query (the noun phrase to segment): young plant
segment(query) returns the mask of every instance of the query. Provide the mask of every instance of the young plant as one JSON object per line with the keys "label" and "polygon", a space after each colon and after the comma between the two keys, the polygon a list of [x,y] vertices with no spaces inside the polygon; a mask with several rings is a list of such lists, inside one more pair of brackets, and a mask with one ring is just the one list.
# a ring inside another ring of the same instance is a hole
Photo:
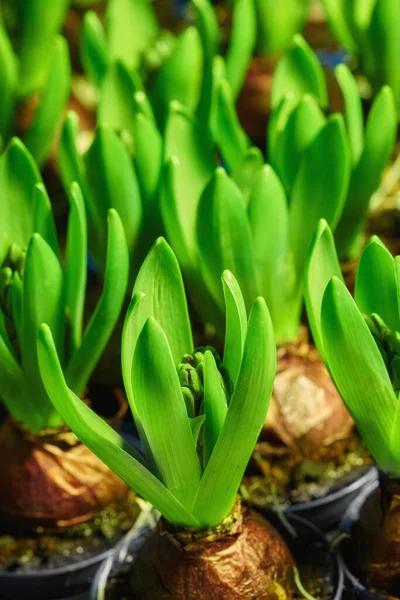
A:
{"label": "young plant", "polygon": [[[280,358],[273,400],[280,406],[270,413],[276,417],[273,424],[266,424],[282,441],[308,455],[335,440],[347,439],[352,429],[352,421],[314,348],[299,338],[303,297],[303,277],[308,248],[319,219],[324,214],[334,228],[340,218],[348,187],[350,160],[342,115],[334,115],[329,118],[305,150],[289,197],[272,167],[264,164],[262,154],[253,147],[243,151],[238,144],[230,143],[243,133],[236,120],[233,106],[217,105],[226,118],[221,122],[221,154],[225,162],[229,162],[231,176],[221,167],[215,168],[213,145],[199,122],[182,108],[173,105],[167,125],[164,150],[166,161],[163,177],[162,214],[168,238],[177,255],[185,276],[192,302],[204,322],[213,324],[219,337],[223,335],[225,307],[218,274],[228,268],[238,280],[248,311],[257,295],[263,295],[269,305],[277,343],[280,347]],[[302,427],[297,427],[290,415],[302,413]],[[221,83],[221,98],[228,87]],[[305,385],[298,385],[300,374]]]}
{"label": "young plant", "polygon": [[47,0],[28,0],[23,2],[3,3],[0,16],[0,134],[1,146],[6,145],[12,135],[20,134],[39,165],[43,165],[50,153],[55,134],[69,95],[71,80],[71,71],[68,47],[65,39],[57,33],[61,28],[69,4],[69,0],[61,0],[54,2]]}
{"label": "young plant", "polygon": [[[289,585],[291,558],[281,541],[276,541],[282,552],[282,559],[277,572],[260,569],[265,543],[253,566],[257,571],[257,577],[249,578],[243,561],[247,561],[244,536],[238,534],[247,530],[250,544],[262,532],[249,531],[250,516],[242,518],[234,506],[240,482],[266,415],[275,369],[275,348],[271,320],[263,298],[256,298],[248,321],[241,290],[230,272],[223,273],[222,284],[226,299],[227,325],[223,360],[212,347],[194,348],[182,278],[176,257],[161,237],[150,251],[137,277],[122,336],[122,370],[127,395],[144,449],[144,455],[140,454],[91,411],[70,389],[64,376],[51,330],[48,325],[41,325],[38,340],[38,350],[41,372],[45,386],[56,408],[79,438],[134,489],[160,511],[165,520],[161,527],[168,535],[160,535],[160,529],[142,552],[155,568],[150,584],[163,585],[178,598],[183,598],[180,587],[185,576],[185,598],[199,593],[208,598],[217,581],[220,590],[227,590],[233,575],[239,589],[252,590],[252,596],[259,596],[259,586],[269,589],[278,575],[283,586]],[[196,553],[196,572],[185,571],[189,564],[192,551]],[[238,581],[232,561],[236,556],[242,565]],[[212,531],[216,534],[217,546],[203,538]],[[173,543],[186,546],[187,552],[173,552]],[[277,537],[276,533],[264,531],[262,535]],[[219,553],[217,545],[232,552]],[[214,556],[212,573],[208,567]],[[272,563],[279,557],[272,552]],[[215,552],[219,557],[218,565],[215,560]]]}
{"label": "young plant", "polygon": [[65,262],[63,267],[49,200],[44,185],[38,184],[32,189],[33,201],[34,231],[27,247],[21,248],[17,242],[5,247],[3,242],[1,261],[1,324],[2,400],[15,421],[37,433],[48,428],[60,427],[62,418],[53,407],[43,386],[38,369],[35,331],[43,320],[51,323],[66,378],[77,395],[83,392],[119,316],[127,286],[128,260],[122,223],[116,211],[110,210],[108,217],[108,233],[107,264],[103,292],[98,304],[86,328],[82,331],[86,281],[86,262],[87,242],[86,219],[82,195],[78,184],[72,186],[70,196],[70,211]]}
{"label": "young plant", "polygon": [[[346,65],[342,64],[335,68],[335,76],[343,96],[345,123],[351,162],[350,184],[341,215],[335,230],[335,239],[340,259],[344,260],[358,255],[363,244],[366,215],[371,197],[378,186],[393,151],[397,128],[397,117],[393,90],[387,84],[378,90],[364,127],[362,104],[356,80]],[[301,159],[305,150],[328,120],[323,111],[327,108],[328,100],[326,83],[322,67],[317,58],[301,36],[296,35],[291,47],[278,63],[273,79],[271,96],[272,114],[268,129],[268,154],[270,162],[280,177],[288,194],[292,190]]]}
{"label": "young plant", "polygon": [[[263,164],[263,158],[256,149],[249,148],[242,161],[238,158],[230,161],[233,168],[231,176],[221,167],[215,167],[210,144],[195,119],[175,105],[171,111],[165,138],[165,155],[167,162],[165,169],[162,208],[165,228],[189,282],[189,290],[201,288],[199,278],[204,282],[205,287],[197,303],[207,308],[204,298],[206,292],[214,309],[207,317],[221,332],[223,323],[224,301],[218,274],[225,269],[231,270],[239,281],[248,311],[257,295],[264,295],[270,308],[276,337],[278,343],[297,339],[302,303],[304,265],[309,245],[318,220],[323,216],[335,226],[341,214],[348,187],[349,157],[343,120],[339,114],[329,118],[304,152],[291,193],[288,198],[280,180],[271,166]],[[225,145],[221,150],[224,158],[228,155]]]}
{"label": "young plant", "polygon": [[370,540],[367,560],[368,580],[371,586],[383,588],[389,592],[396,587],[399,548],[398,535],[399,522],[397,516],[400,472],[399,435],[399,418],[400,312],[399,308],[400,288],[399,257],[394,258],[381,241],[374,235],[363,251],[358,266],[353,299],[343,283],[332,234],[326,222],[320,221],[310,251],[306,274],[306,302],[309,319],[315,341],[343,399],[352,415],[364,441],[384,476],[380,479],[384,498],[383,516],[374,539]]}
{"label": "young plant", "polygon": [[0,246],[0,368],[1,398],[10,416],[0,428],[0,444],[4,465],[0,479],[1,506],[0,515],[11,526],[26,533],[39,526],[53,529],[66,527],[94,517],[102,507],[126,493],[126,486],[108,470],[65,429],[62,417],[51,402],[45,389],[39,371],[36,338],[39,325],[44,321],[51,323],[65,378],[77,395],[83,394],[89,379],[105,347],[119,316],[125,296],[129,270],[127,249],[122,223],[115,210],[109,210],[107,260],[102,294],[87,324],[83,327],[87,264],[87,236],[85,208],[80,188],[76,183],[72,185],[69,196],[70,206],[65,256],[62,262],[50,201],[43,183],[33,183],[29,189],[27,176],[34,176],[26,152],[15,140],[2,158],[2,174],[8,175],[5,181],[16,194],[3,196],[2,208],[7,204]]}
{"label": "young plant", "polygon": [[361,73],[366,76],[372,88],[373,93],[377,94],[383,85],[388,85],[392,88],[396,101],[397,112],[400,112],[400,73],[398,61],[400,50],[400,43],[398,32],[400,25],[400,7],[396,0],[375,0],[371,2],[358,1],[354,2],[338,2],[334,0],[323,0],[322,2],[329,24],[340,43],[349,53],[356,60]]}

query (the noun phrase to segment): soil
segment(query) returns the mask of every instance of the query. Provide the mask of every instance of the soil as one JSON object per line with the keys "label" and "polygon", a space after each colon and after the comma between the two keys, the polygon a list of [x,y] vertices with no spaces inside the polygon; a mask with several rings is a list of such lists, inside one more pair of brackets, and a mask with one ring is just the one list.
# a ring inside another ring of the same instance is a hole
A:
{"label": "soil", "polygon": [[[268,516],[269,520],[285,540],[296,563],[301,583],[308,593],[318,600],[332,600],[335,592],[337,577],[337,571],[333,561],[328,542],[324,540],[296,517],[289,516],[287,529],[275,516]],[[131,600],[133,595],[129,583],[129,577],[135,558],[131,553],[125,561],[109,578],[105,592],[104,600]],[[293,596],[295,600],[304,598],[300,591]],[[292,527],[295,531],[296,537],[292,537]],[[279,600],[278,594],[273,600]]]}
{"label": "soil", "polygon": [[241,493],[243,498],[247,503],[261,507],[269,507],[277,503],[285,507],[290,504],[307,502],[327,495],[346,486],[363,474],[372,462],[371,458],[360,437],[357,433],[353,433],[348,439],[336,442],[328,447],[320,449],[320,459],[313,460],[305,459],[302,454],[293,452],[290,448],[280,446],[275,447],[266,442],[258,442],[241,487]]}
{"label": "soil", "polygon": [[37,528],[36,534],[29,537],[5,535],[0,533],[0,570],[8,572],[28,572],[58,568],[79,562],[112,548],[126,533],[134,524],[140,512],[136,494],[132,490],[125,499],[115,503],[103,510],[94,521],[77,526],[62,533],[54,534],[42,533],[41,528]]}

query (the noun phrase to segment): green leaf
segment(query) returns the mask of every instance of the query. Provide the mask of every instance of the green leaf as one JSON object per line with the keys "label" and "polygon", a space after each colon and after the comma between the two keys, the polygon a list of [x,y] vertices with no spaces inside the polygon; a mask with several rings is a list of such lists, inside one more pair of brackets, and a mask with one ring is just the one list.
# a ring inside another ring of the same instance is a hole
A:
{"label": "green leaf", "polygon": [[87,383],[107,343],[120,315],[127,287],[129,268],[129,258],[124,228],[118,213],[113,209],[109,209],[108,217],[107,257],[103,290],[101,296],[85,330],[82,343],[70,358],[65,370],[65,376],[70,388],[77,393],[81,393]]}
{"label": "green leaf", "polygon": [[157,467],[157,475],[180,502],[189,510],[200,480],[201,468],[194,444],[191,429],[174,362],[168,342],[162,328],[152,316],[147,321],[137,341],[132,364],[132,388],[138,413]]}
{"label": "green leaf", "polygon": [[[85,163],[78,149],[79,121],[78,115],[74,111],[69,111],[65,121],[58,149],[58,161],[59,169],[64,188],[68,192],[73,182],[77,182],[81,189],[85,202],[89,232],[89,237],[90,249],[96,254],[104,252],[104,248],[106,211],[102,211],[99,206],[99,200],[91,190],[88,182]],[[104,267],[101,263],[99,267]]]}
{"label": "green leaf", "polygon": [[216,99],[217,105],[215,109],[216,116],[214,120],[213,134],[225,162],[229,170],[234,170],[244,158],[247,152],[249,145],[249,141],[239,122],[231,89],[228,82],[222,78],[219,83],[219,87]]}
{"label": "green leaf", "polygon": [[44,240],[49,244],[49,245],[59,260],[61,257],[56,228],[50,199],[43,183],[37,183],[33,189],[33,204],[34,223],[33,228],[34,232],[39,233]]}
{"label": "green leaf", "polygon": [[70,356],[80,345],[82,338],[82,330],[87,274],[87,230],[86,215],[84,201],[79,185],[76,182],[72,184],[69,196],[70,209],[67,233],[65,265],[65,305],[70,327],[70,332],[68,348]]}
{"label": "green leaf", "polygon": [[271,92],[271,107],[275,109],[283,97],[290,91],[296,100],[300,101],[304,94],[313,94],[323,109],[328,106],[328,100],[327,91],[323,69],[316,56],[300,34],[296,34],[293,38],[292,45],[286,53],[279,61],[274,73]]}
{"label": "green leaf", "polygon": [[[79,183],[87,202],[89,199],[89,195],[87,192],[87,185],[84,162],[78,148],[79,122],[79,118],[77,113],[73,111],[68,111],[63,127],[58,148],[58,165],[64,188],[68,190],[74,181]],[[91,212],[94,212],[92,207]]]}
{"label": "green leaf", "polygon": [[198,439],[202,428],[204,424],[206,419],[206,415],[200,415],[189,420],[193,438],[193,440],[195,447],[197,447]]}
{"label": "green leaf", "polygon": [[388,327],[395,331],[400,331],[399,309],[397,295],[397,284],[395,275],[394,262],[393,256],[380,240],[377,236],[373,236],[363,251],[360,260],[357,271],[354,297],[361,312],[370,315],[374,313],[378,314],[385,322]]}
{"label": "green leaf", "polygon": [[204,73],[197,113],[200,122],[204,123],[208,123],[210,118],[213,78],[212,72],[213,66],[213,60],[218,50],[219,34],[219,26],[214,8],[209,0],[192,0],[192,4],[197,21],[197,25],[202,43],[204,59]]}
{"label": "green leaf", "polygon": [[204,358],[204,394],[203,398],[205,415],[203,449],[203,468],[205,468],[211,456],[219,436],[225,420],[228,408],[227,401],[221,380],[221,376],[216,365],[214,357],[210,351],[206,351]]}
{"label": "green leaf", "polygon": [[202,46],[199,31],[194,27],[189,27],[180,34],[173,52],[157,73],[149,95],[160,129],[164,129],[168,114],[170,102],[176,100],[192,113],[198,105],[202,83],[204,63]]}
{"label": "green leaf", "polygon": [[310,247],[305,269],[304,294],[308,320],[315,346],[324,361],[325,359],[321,327],[321,308],[323,296],[326,288],[329,282],[334,275],[343,281],[343,279],[331,229],[325,220],[321,219],[319,222],[312,241]]}
{"label": "green leaf", "polygon": [[83,17],[79,41],[80,59],[85,73],[88,79],[98,88],[99,88],[107,70],[108,64],[108,58],[104,28],[96,12],[92,10],[87,10]]}
{"label": "green leaf", "polygon": [[227,269],[231,271],[237,280],[242,291],[246,306],[250,309],[258,291],[258,276],[255,264],[255,255],[251,236],[251,232],[242,196],[236,185],[229,177],[224,169],[217,167],[214,176],[204,190],[199,204],[197,228],[197,240],[199,251],[199,261],[204,280],[210,292],[220,307],[224,308],[223,290],[221,283],[221,274]]}
{"label": "green leaf", "polygon": [[366,126],[364,148],[358,164],[353,170],[350,182],[350,187],[347,200],[335,233],[335,239],[340,259],[347,259],[358,255],[362,241],[362,232],[371,196],[378,186],[385,168],[392,154],[397,128],[397,117],[393,94],[389,87],[385,86],[375,100],[371,109]]}
{"label": "green leaf", "polygon": [[24,268],[22,310],[22,333],[20,341],[23,369],[28,385],[29,392],[36,402],[36,410],[42,420],[41,428],[59,426],[60,418],[55,411],[47,396],[40,376],[37,356],[36,339],[38,329],[41,323],[47,322],[54,332],[55,343],[63,361],[65,323],[64,318],[64,300],[63,277],[61,266],[54,252],[38,233],[34,233],[29,244]]}
{"label": "green leaf", "polygon": [[17,422],[26,424],[36,431],[40,430],[42,426],[41,412],[37,405],[37,399],[29,393],[29,389],[23,371],[18,364],[5,339],[0,334],[0,383],[2,391],[2,401],[7,409],[14,419]]}
{"label": "green leaf", "polygon": [[13,138],[0,159],[0,193],[2,200],[0,204],[0,219],[3,235],[8,234],[11,240],[22,247],[26,247],[33,232],[34,221],[33,204],[33,187],[42,181],[39,171],[32,157],[23,144],[18,138]]}
{"label": "green leaf", "polygon": [[196,240],[196,227],[198,203],[205,186],[211,177],[215,166],[212,153],[211,142],[207,134],[197,121],[177,104],[172,103],[164,140],[164,156],[167,164],[163,179],[164,189],[161,204],[163,218],[168,238],[184,271],[196,264],[197,245]]}
{"label": "green leaf", "polygon": [[61,30],[69,4],[69,0],[61,0],[49,4],[48,0],[35,0],[24,2],[18,25],[20,32],[18,51],[19,63],[19,95],[24,98],[45,84],[46,72],[52,58],[51,46],[57,33]]}
{"label": "green leaf", "polygon": [[128,131],[133,138],[136,111],[133,96],[135,92],[144,90],[138,74],[132,75],[122,62],[113,62],[110,65],[103,79],[97,114],[97,125],[105,125],[118,131]]}
{"label": "green leaf", "polygon": [[[142,329],[146,321],[151,315],[150,303],[149,302],[150,298],[141,292],[133,294],[125,317],[122,335],[121,350],[121,358],[122,374],[126,393],[135,422],[140,425],[136,407],[134,402],[131,377],[131,371],[133,356],[137,340]],[[146,306],[141,306],[142,303]]]}
{"label": "green leaf", "polygon": [[380,352],[361,314],[343,283],[334,277],[327,286],[322,303],[321,318],[323,341],[329,369],[341,395],[353,417],[364,441],[380,468],[390,472],[390,457],[388,451],[388,434],[391,430],[397,402],[387,370]]}
{"label": "green leaf", "polygon": [[14,126],[16,103],[16,98],[18,70],[17,61],[9,38],[2,23],[0,23],[0,127],[1,145],[8,140]]}
{"label": "green leaf", "polygon": [[247,151],[243,159],[232,172],[231,176],[234,182],[235,182],[242,193],[245,204],[248,205],[251,191],[255,178],[262,167],[264,163],[263,155],[257,147],[250,147]]}
{"label": "green leaf", "polygon": [[358,50],[356,41],[354,37],[353,28],[353,15],[352,15],[354,4],[348,0],[321,0],[328,22],[335,36],[351,55],[356,55]]}
{"label": "green leaf", "polygon": [[281,0],[277,2],[273,0],[255,0],[258,30],[257,51],[263,55],[267,55],[284,51],[290,43],[294,34],[301,31],[308,15],[310,4],[310,0]]}
{"label": "green leaf", "polygon": [[226,56],[227,79],[230,85],[233,97],[236,99],[243,84],[248,67],[255,47],[257,32],[257,24],[254,0],[236,0],[233,8],[232,21],[230,40]]}
{"label": "green leaf", "polygon": [[142,202],[136,174],[129,154],[117,134],[111,129],[107,127],[101,127],[98,131],[94,141],[86,156],[87,177],[91,188],[91,192],[97,203],[97,211],[101,216],[101,229],[93,232],[91,249],[94,257],[102,271],[104,266],[106,232],[105,227],[107,211],[113,207],[118,213],[124,226],[130,256],[133,256],[140,229],[142,216]]}
{"label": "green leaf", "polygon": [[348,188],[350,165],[349,151],[342,116],[338,114],[329,118],[326,124],[305,151],[295,181],[290,201],[289,216],[289,239],[299,282],[302,281],[305,262],[310,243],[319,219],[324,218],[333,230],[334,229],[342,211]]}
{"label": "green leaf", "polygon": [[343,96],[345,108],[345,115],[346,125],[348,133],[353,165],[357,165],[364,147],[364,130],[363,117],[362,102],[357,83],[349,68],[344,64],[339,64],[335,70],[335,75],[340,87]]}
{"label": "green leaf", "polygon": [[[260,280],[262,294],[265,299],[270,310],[275,330],[275,334],[278,340],[285,335],[282,329],[288,308],[285,302],[286,297],[294,282],[290,280],[287,268],[288,240],[288,209],[286,196],[282,184],[272,168],[268,164],[264,166],[255,179],[250,198],[248,210],[249,220],[255,252],[255,262]],[[297,334],[298,323],[296,318],[295,329]]]}
{"label": "green leaf", "polygon": [[247,331],[247,314],[244,299],[238,282],[230,271],[223,271],[222,280],[225,303],[226,321],[226,328],[223,360],[234,386],[235,385],[239,374]]}
{"label": "green leaf", "polygon": [[51,60],[44,84],[44,88],[40,95],[39,105],[35,112],[33,121],[24,137],[24,142],[41,168],[49,156],[69,96],[71,85],[71,68],[67,41],[61,36],[57,36],[51,48]]}
{"label": "green leaf", "polygon": [[279,144],[279,140],[286,127],[288,119],[297,106],[299,101],[292,92],[288,91],[281,99],[277,105],[272,111],[268,122],[267,133],[267,155],[271,164],[275,169],[279,167],[279,159],[278,154]]}
{"label": "green leaf", "polygon": [[163,237],[159,238],[155,243],[146,258],[137,276],[132,295],[144,293],[148,300],[145,305],[149,317],[153,316],[161,326],[168,340],[175,366],[181,362],[184,355],[192,351],[193,347],[193,342],[184,286],[178,262],[173,252]]}
{"label": "green leaf", "polygon": [[308,146],[315,138],[326,122],[324,115],[314,97],[307,94],[300,101],[288,117],[285,126],[277,137],[274,153],[274,161],[277,166],[277,171],[288,193],[292,189],[303,155],[303,153]]}
{"label": "green leaf", "polygon": [[264,422],[271,394],[276,365],[276,352],[271,320],[265,302],[261,297],[255,301],[250,316],[242,364],[237,384],[230,402],[227,414],[221,431],[201,480],[192,509],[194,514],[202,526],[214,526],[220,523],[231,511],[240,483]]}
{"label": "green leaf", "polygon": [[135,149],[134,158],[139,184],[143,198],[153,209],[153,200],[159,188],[162,166],[162,137],[158,130],[151,120],[146,116],[142,114],[137,114],[135,118]]}
{"label": "green leaf", "polygon": [[83,443],[140,495],[155,506],[169,522],[182,525],[195,527],[199,525],[194,517],[152,473],[144,466],[142,457],[110,426],[98,416],[67,387],[52,339],[50,330],[45,324],[39,329],[38,350],[41,374],[48,393],[57,409],[72,430]]}
{"label": "green leaf", "polygon": [[105,27],[107,42],[110,58],[113,60],[119,60],[123,61],[128,69],[133,70],[138,68],[140,64],[142,53],[152,45],[155,41],[159,32],[159,27],[152,3],[147,0],[108,0],[105,17]]}

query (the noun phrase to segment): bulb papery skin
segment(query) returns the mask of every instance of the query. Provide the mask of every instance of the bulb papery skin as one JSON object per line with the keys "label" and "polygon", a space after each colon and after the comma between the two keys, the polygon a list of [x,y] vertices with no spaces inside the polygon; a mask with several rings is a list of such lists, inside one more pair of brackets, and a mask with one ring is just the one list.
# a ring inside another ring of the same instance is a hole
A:
{"label": "bulb papery skin", "polygon": [[261,435],[261,440],[285,445],[299,452],[306,458],[318,458],[315,454],[320,448],[329,446],[335,442],[346,438],[352,433],[354,423],[316,349],[304,341],[290,344],[278,350],[278,362],[272,397],[263,431]]}
{"label": "bulb papery skin", "polygon": [[293,575],[294,561],[284,541],[271,525],[259,514],[248,509],[240,509],[238,518],[233,521],[230,531],[219,531],[217,527],[214,532],[207,531],[207,535],[203,537],[192,530],[175,530],[162,520],[139,552],[130,578],[133,596],[139,600],[197,600],[201,599],[214,600],[254,600],[265,600],[276,597],[282,600],[290,600],[294,594]]}
{"label": "bulb papery skin", "polygon": [[[12,534],[30,534],[39,529],[46,532],[61,531],[96,518],[102,509],[125,498],[129,491],[128,486],[96,456],[65,426],[55,429],[45,430],[37,434],[27,431],[8,418],[0,428],[0,453],[2,457],[2,476],[0,480],[0,520],[2,531]],[[126,410],[126,401],[120,412],[109,423],[116,427]]]}
{"label": "bulb papery skin", "polygon": [[396,478],[380,473],[380,488],[376,496],[373,496],[362,510],[360,518],[360,525],[356,532],[357,536],[359,560],[363,571],[366,575],[366,583],[368,587],[383,591],[384,596],[388,595],[394,598],[400,598],[400,478]]}

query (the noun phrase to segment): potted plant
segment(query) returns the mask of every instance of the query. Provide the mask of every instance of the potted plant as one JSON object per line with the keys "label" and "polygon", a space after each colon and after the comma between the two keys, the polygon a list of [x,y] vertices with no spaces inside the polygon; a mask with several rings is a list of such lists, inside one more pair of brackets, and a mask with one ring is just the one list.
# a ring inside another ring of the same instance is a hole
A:
{"label": "potted plant", "polygon": [[[250,151],[243,167],[233,169],[231,178],[220,166],[215,170],[212,153],[206,144],[201,126],[183,109],[177,108],[171,111],[165,137],[165,154],[168,161],[165,168],[162,207],[165,226],[169,240],[176,251],[187,281],[189,294],[203,321],[213,325],[217,336],[223,335],[223,297],[218,285],[218,271],[228,267],[239,281],[248,310],[257,294],[264,294],[270,307],[278,348],[279,360],[272,404],[263,433],[264,443],[256,448],[259,475],[251,481],[252,496],[261,502],[271,501],[271,490],[265,483],[272,475],[283,489],[285,500],[290,489],[293,499],[305,500],[305,493],[298,495],[301,489],[312,496],[326,494],[330,486],[337,486],[338,473],[359,473],[357,463],[369,460],[359,440],[354,443],[352,421],[333,385],[314,347],[299,336],[303,298],[303,276],[307,252],[319,214],[325,214],[334,226],[338,221],[347,192],[350,165],[344,124],[340,115],[329,118],[305,151],[291,195],[288,199],[283,185],[270,165],[263,165],[258,153]],[[339,514],[332,510],[329,519],[338,518]],[[357,456],[353,468],[347,463]],[[328,486],[315,486],[315,481],[323,482]],[[319,518],[316,509],[312,518]],[[281,441],[276,450],[276,438]]]}
{"label": "potted plant", "polygon": [[65,0],[50,2],[43,0],[29,0],[25,2],[4,2],[1,9],[0,38],[0,61],[1,65],[0,90],[1,103],[0,130],[2,144],[7,144],[12,135],[20,135],[41,168],[51,153],[52,146],[70,91],[71,77],[68,46],[64,38],[59,35],[69,2]]}
{"label": "potted plant", "polygon": [[[87,236],[85,207],[79,185],[73,184],[69,193],[70,209],[65,256],[62,260],[49,199],[43,183],[32,183],[32,160],[19,142],[13,141],[2,157],[2,186],[5,193],[2,204],[0,323],[1,399],[9,414],[0,427],[0,443],[3,465],[0,480],[1,566],[0,576],[2,596],[31,598],[33,593],[47,599],[68,591],[78,591],[88,585],[88,576],[135,519],[140,511],[126,485],[77,439],[51,404],[40,377],[36,345],[36,329],[43,320],[51,322],[66,378],[77,394],[96,405],[96,399],[86,393],[88,381],[114,327],[122,307],[128,278],[128,255],[122,222],[114,209],[108,213],[108,247],[103,292],[89,321],[83,329],[83,313],[86,286]],[[125,410],[119,402],[114,419],[111,406],[107,412],[116,427]]]}
{"label": "potted plant", "polygon": [[357,271],[354,300],[342,280],[331,231],[323,220],[318,226],[310,251],[306,276],[306,305],[315,341],[345,402],[352,414],[361,434],[373,457],[379,470],[379,493],[363,495],[351,511],[351,559],[347,559],[354,568],[353,572],[369,590],[368,597],[386,596],[397,597],[399,593],[398,558],[398,441],[397,437],[399,308],[398,303],[398,258],[393,258],[379,238],[373,237],[362,252]]}
{"label": "potted plant", "polygon": [[47,391],[76,434],[130,485],[153,504],[163,514],[158,526],[139,550],[129,578],[129,593],[137,597],[212,598],[236,597],[241,598],[267,598],[272,593],[291,598],[294,590],[293,560],[289,550],[275,529],[258,514],[240,506],[236,492],[265,417],[273,381],[275,365],[275,349],[271,320],[263,298],[256,299],[248,321],[240,287],[232,274],[226,271],[222,278],[227,304],[227,329],[223,358],[211,347],[194,348],[182,278],[177,260],[166,242],[161,237],[150,251],[138,275],[125,322],[121,351],[123,376],[129,401],[144,448],[144,454],[140,454],[127,444],[70,390],[64,378],[50,328],[44,324],[39,330],[38,349],[41,370]]}
{"label": "potted plant", "polygon": [[[335,76],[343,98],[345,123],[351,164],[350,183],[340,218],[335,230],[335,238],[340,260],[345,261],[357,258],[363,244],[367,213],[371,197],[378,187],[392,154],[396,137],[397,119],[393,90],[387,84],[379,90],[369,112],[365,127],[361,99],[356,80],[346,65],[339,65],[335,70]],[[273,111],[268,130],[268,158],[281,178],[287,191],[292,190],[295,177],[304,151],[320,130],[326,119],[322,111],[327,108],[327,90],[322,67],[301,36],[295,36],[291,47],[278,63],[274,76],[272,91],[272,103]]]}

